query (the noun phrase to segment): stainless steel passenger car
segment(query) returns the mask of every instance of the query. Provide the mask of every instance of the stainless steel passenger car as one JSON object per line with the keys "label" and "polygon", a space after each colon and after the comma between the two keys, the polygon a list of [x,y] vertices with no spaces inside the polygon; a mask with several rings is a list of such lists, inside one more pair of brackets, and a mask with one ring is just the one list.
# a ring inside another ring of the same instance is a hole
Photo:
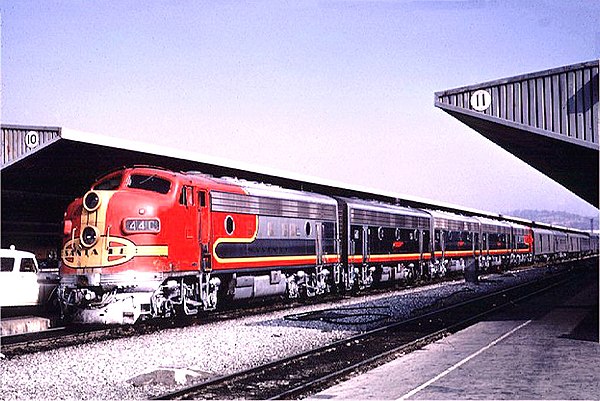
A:
{"label": "stainless steel passenger car", "polygon": [[477,255],[480,231],[480,223],[476,218],[440,211],[426,210],[432,219],[433,245],[433,253],[434,257],[431,266],[431,276],[444,276],[448,271],[452,272],[463,271],[469,263],[473,263]]}
{"label": "stainless steel passenger car", "polygon": [[424,275],[427,261],[431,259],[431,232],[430,215],[422,211],[378,202],[344,198],[337,198],[339,204],[342,271],[347,272],[345,279],[347,289],[357,283],[359,288],[370,286],[374,282],[381,282],[413,279]]}

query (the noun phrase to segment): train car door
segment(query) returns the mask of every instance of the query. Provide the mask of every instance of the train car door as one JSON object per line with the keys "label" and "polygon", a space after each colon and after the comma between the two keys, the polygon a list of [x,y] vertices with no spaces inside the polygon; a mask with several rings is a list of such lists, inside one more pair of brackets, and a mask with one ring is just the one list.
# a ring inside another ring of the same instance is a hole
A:
{"label": "train car door", "polygon": [[369,230],[367,226],[363,226],[362,229],[362,254],[363,264],[367,264],[369,261],[368,262],[369,252]]}
{"label": "train car door", "polygon": [[197,192],[197,229],[199,253],[199,267],[202,272],[211,272],[211,264],[209,236],[209,224],[210,220],[209,215],[209,209],[207,206],[207,191],[200,188]]}
{"label": "train car door", "polygon": [[316,256],[317,260],[316,261],[317,265],[322,265],[323,261],[323,226],[321,222],[316,222],[315,225],[315,238]]}

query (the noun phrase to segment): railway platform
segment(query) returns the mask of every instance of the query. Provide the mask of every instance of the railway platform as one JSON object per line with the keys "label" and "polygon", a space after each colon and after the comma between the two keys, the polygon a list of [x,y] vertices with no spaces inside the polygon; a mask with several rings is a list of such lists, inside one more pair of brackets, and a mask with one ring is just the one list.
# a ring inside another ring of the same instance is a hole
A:
{"label": "railway platform", "polygon": [[314,395],[311,399],[374,399],[383,400],[426,399],[600,399],[600,364],[600,345],[598,337],[598,274],[593,273],[577,287],[562,288],[524,302],[432,344]]}

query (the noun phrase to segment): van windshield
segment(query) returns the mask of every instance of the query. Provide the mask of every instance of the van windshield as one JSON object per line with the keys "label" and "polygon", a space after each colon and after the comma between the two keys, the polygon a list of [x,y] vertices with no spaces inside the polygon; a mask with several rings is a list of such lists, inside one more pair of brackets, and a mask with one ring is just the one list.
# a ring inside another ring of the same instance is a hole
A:
{"label": "van windshield", "polygon": [[171,187],[171,182],[166,179],[152,175],[132,174],[129,178],[127,186],[130,188],[146,190],[155,192],[163,194],[167,194]]}

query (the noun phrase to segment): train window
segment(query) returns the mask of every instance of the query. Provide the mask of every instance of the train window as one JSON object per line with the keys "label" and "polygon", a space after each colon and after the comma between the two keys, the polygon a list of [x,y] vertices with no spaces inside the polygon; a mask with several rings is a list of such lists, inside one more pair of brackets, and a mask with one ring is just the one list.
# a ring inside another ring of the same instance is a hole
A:
{"label": "train window", "polygon": [[206,206],[206,193],[203,191],[199,191],[198,194],[198,202],[201,208]]}
{"label": "train window", "polygon": [[193,206],[194,202],[193,194],[193,190],[192,187],[186,186],[182,187],[182,188],[180,196],[179,201],[180,204],[186,206]]}
{"label": "train window", "polygon": [[187,199],[188,204],[189,206],[193,206],[194,205],[193,188],[191,187],[186,187]]}
{"label": "train window", "polygon": [[226,232],[228,235],[232,235],[235,229],[235,224],[232,216],[228,215],[225,219],[225,228]]}
{"label": "train window", "polygon": [[282,223],[282,236],[285,237],[289,237],[289,225],[286,223]]}
{"label": "train window", "polygon": [[311,227],[310,222],[307,221],[305,225],[305,230],[306,236],[310,236],[311,232]]}
{"label": "train window", "polygon": [[425,248],[426,250],[429,244],[430,236],[430,232],[425,230],[421,232],[423,233],[422,234],[424,250]]}
{"label": "train window", "polygon": [[122,174],[121,176],[120,174],[115,176],[109,177],[101,181],[93,187],[93,189],[98,190],[114,190],[118,189],[121,183],[122,179]]}
{"label": "train window", "polygon": [[155,175],[148,175],[134,174],[129,177],[128,187],[130,188],[146,190],[163,194],[167,194],[171,187],[171,182],[163,178],[158,177]]}
{"label": "train window", "polygon": [[13,269],[15,259],[13,258],[12,258],[5,257],[1,258],[1,271],[4,272],[11,272]]}

